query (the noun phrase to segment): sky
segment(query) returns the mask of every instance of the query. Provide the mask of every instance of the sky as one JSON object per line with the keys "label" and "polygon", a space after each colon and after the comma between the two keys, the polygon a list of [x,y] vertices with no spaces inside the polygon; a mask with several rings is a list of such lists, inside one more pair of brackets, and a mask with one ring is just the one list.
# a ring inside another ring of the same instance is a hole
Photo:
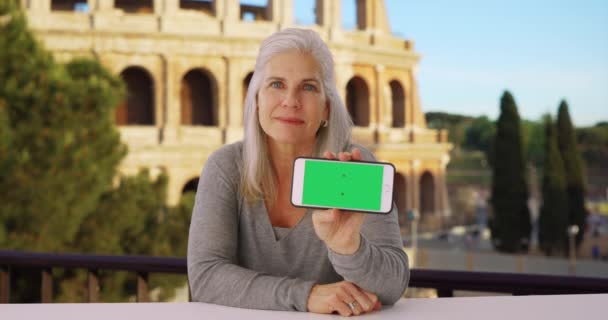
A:
{"label": "sky", "polygon": [[[608,121],[608,0],[511,0],[507,1],[489,0],[385,0],[389,22],[393,35],[415,41],[415,51],[421,55],[417,76],[423,112],[440,111],[476,116],[486,115],[493,119],[498,116],[500,95],[508,89],[515,98],[521,117],[530,120],[538,120],[547,113],[555,114],[560,101],[564,99],[568,102],[573,122],[578,126],[592,125],[600,121]],[[314,0],[294,0],[296,22],[312,24]],[[355,0],[342,0],[342,26],[353,30],[355,23]],[[266,0],[248,0],[241,2],[265,4]]]}

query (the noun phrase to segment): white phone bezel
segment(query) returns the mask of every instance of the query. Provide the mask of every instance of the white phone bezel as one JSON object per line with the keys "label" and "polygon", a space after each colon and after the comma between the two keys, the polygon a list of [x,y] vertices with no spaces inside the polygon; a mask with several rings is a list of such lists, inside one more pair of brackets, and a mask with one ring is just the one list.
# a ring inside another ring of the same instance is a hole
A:
{"label": "white phone bezel", "polygon": [[[357,164],[363,164],[379,166],[383,166],[382,196],[381,201],[381,206],[380,210],[363,210],[352,208],[338,208],[344,210],[353,211],[377,213],[387,214],[391,211],[393,204],[393,199],[392,195],[393,191],[394,177],[395,169],[393,165],[389,163],[379,162],[372,162],[358,161]],[[302,207],[323,208],[328,208],[323,206],[305,205],[302,202],[304,177],[305,173],[305,162],[309,160],[312,161],[337,161],[313,158],[297,158],[294,162],[294,167],[292,179],[292,186],[291,201],[294,206]]]}

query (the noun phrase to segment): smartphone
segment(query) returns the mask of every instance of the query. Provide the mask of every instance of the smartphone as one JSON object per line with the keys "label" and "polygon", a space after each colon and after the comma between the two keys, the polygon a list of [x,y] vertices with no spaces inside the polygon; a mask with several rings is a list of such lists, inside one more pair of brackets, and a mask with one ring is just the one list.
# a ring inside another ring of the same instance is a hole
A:
{"label": "smartphone", "polygon": [[393,200],[393,184],[395,169],[392,164],[380,162],[352,161],[343,161],[300,157],[295,159],[292,179],[291,202],[295,207],[318,208],[337,208],[343,210],[382,214],[388,213],[392,210]]}

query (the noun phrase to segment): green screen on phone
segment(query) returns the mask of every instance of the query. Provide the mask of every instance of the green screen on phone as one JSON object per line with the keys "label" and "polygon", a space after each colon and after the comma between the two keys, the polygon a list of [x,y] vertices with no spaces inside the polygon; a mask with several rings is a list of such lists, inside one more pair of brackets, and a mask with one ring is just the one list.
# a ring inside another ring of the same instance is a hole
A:
{"label": "green screen on phone", "polygon": [[348,208],[360,210],[370,210],[377,211],[381,210],[382,190],[383,175],[384,167],[380,165],[361,163],[333,161],[318,161],[307,159],[305,163],[303,192],[302,199],[303,205],[321,206],[335,208]]}

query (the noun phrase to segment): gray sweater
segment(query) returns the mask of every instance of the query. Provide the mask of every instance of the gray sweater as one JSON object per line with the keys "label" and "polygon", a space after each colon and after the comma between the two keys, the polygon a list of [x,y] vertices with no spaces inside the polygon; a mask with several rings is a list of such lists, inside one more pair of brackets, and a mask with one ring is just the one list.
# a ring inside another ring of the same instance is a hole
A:
{"label": "gray sweater", "polygon": [[[347,280],[370,292],[376,293],[383,304],[393,304],[401,297],[407,287],[409,276],[408,260],[402,246],[396,210],[387,215],[367,215],[361,230],[362,239],[360,247],[353,255],[342,255],[332,251],[316,236],[309,209],[298,224],[277,240],[263,201],[250,204],[244,201],[239,191],[240,175],[240,163],[242,159],[242,141],[219,148],[206,162],[199,181],[190,228],[187,261],[189,282],[193,301],[204,302],[244,308],[307,311],[307,300],[313,284],[326,284]],[[376,160],[369,151],[359,147],[365,160]]]}

